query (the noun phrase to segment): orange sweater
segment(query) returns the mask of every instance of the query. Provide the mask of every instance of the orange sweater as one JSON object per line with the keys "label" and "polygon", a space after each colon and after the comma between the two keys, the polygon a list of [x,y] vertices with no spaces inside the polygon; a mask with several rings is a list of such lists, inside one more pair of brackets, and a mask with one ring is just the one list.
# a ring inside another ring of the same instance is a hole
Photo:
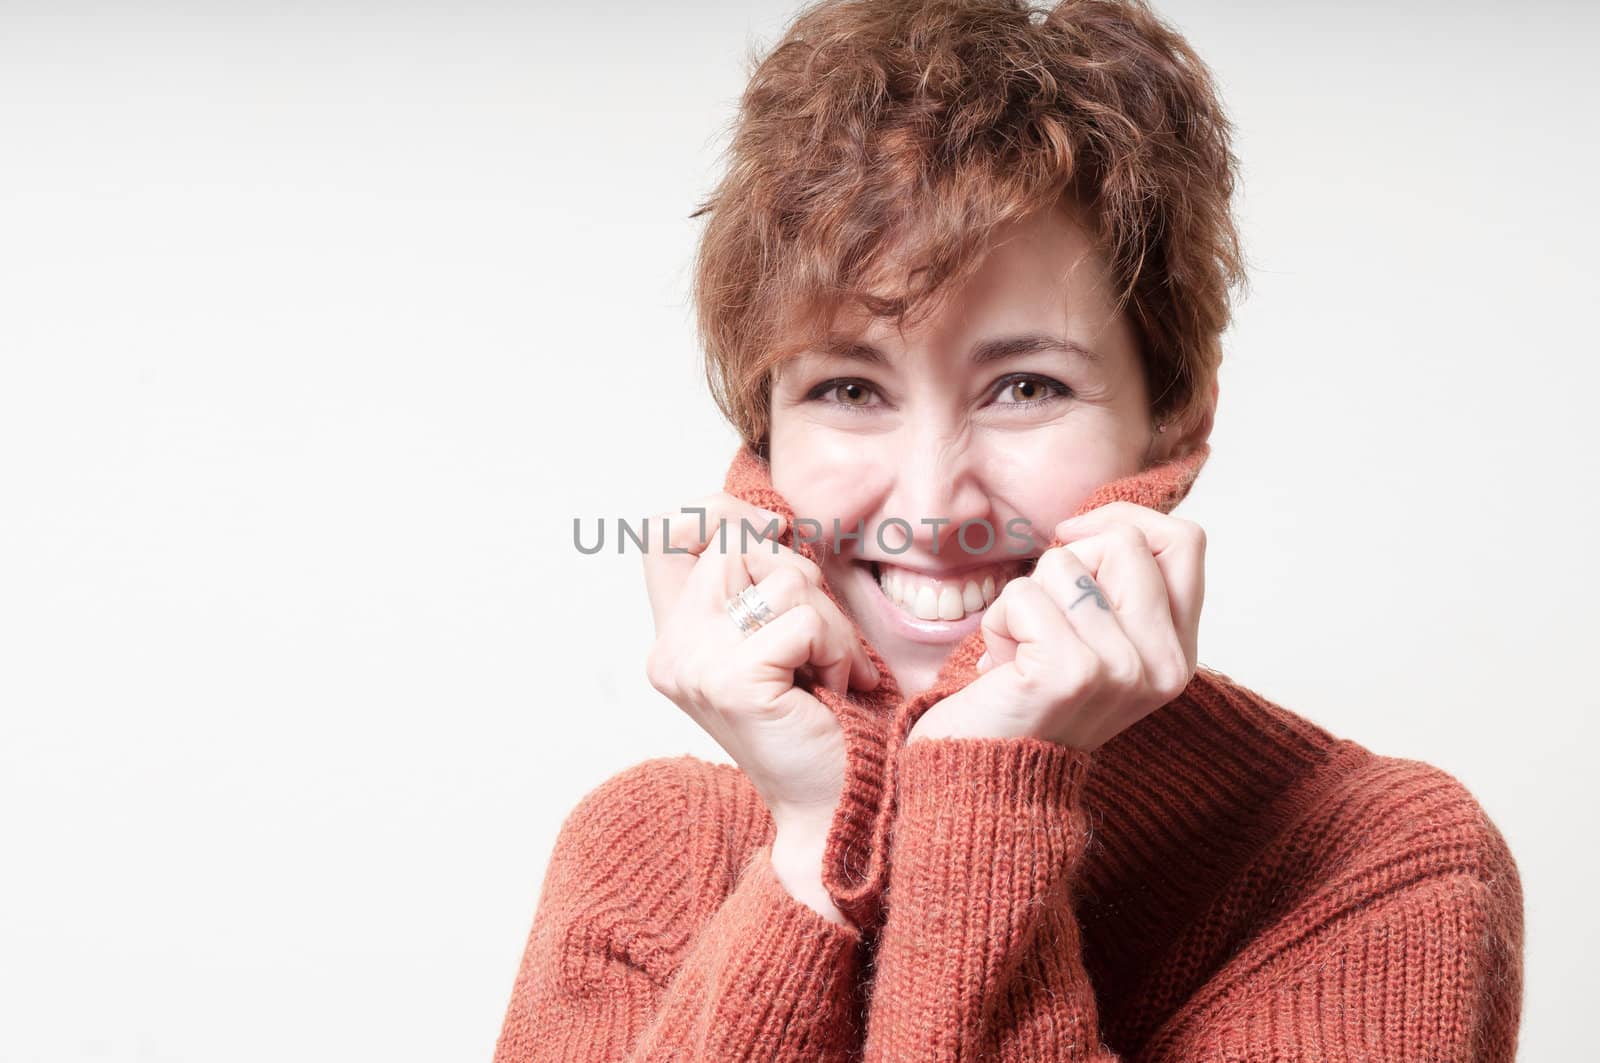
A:
{"label": "orange sweater", "polygon": [[[828,836],[822,876],[835,904],[855,925],[836,925],[786,893],[769,863],[773,821],[739,769],[686,756],[652,758],[598,785],[567,817],[556,842],[495,1053],[496,1063],[554,1060],[1193,1061],[1512,1061],[1521,1006],[1523,902],[1517,867],[1500,833],[1460,782],[1425,763],[1380,756],[1329,733],[1202,665],[1184,693],[1091,753],[1033,739],[904,739],[921,711],[973,679],[983,637],[975,633],[951,654],[934,689],[906,700],[871,646],[886,681],[871,694],[812,691],[838,715],[847,737],[846,789]],[[1077,512],[1120,498],[1167,512],[1185,495],[1210,451],[1102,486]],[[740,450],[725,480],[730,493],[793,518],[758,456]]]}

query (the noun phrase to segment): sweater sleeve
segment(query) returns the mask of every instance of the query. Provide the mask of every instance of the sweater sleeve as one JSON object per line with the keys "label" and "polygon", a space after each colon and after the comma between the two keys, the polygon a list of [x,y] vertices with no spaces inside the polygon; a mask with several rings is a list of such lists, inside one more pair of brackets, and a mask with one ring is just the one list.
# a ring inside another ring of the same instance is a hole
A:
{"label": "sweater sleeve", "polygon": [[1462,860],[1459,838],[1446,840],[1433,856],[1396,861],[1393,850],[1382,850],[1289,908],[1260,931],[1138,1051],[1120,1056],[1101,1043],[1097,1004],[1071,903],[1075,876],[1090,833],[1081,794],[1093,754],[1034,739],[940,738],[916,740],[902,749],[885,921],[878,946],[865,1046],[866,1060],[1120,1061],[1198,1061],[1513,1060],[1521,989],[1522,900],[1515,868],[1490,825],[1490,860]]}
{"label": "sweater sleeve", "polygon": [[[494,1055],[495,1063],[548,1061],[739,1060],[844,1060],[859,1052],[857,985],[859,930],[833,923],[789,894],[771,867],[771,821],[712,801],[699,808],[685,800],[686,758],[660,759],[635,767],[604,783],[578,804],[559,832]],[[764,843],[730,871],[735,881],[718,889],[694,853],[707,851],[707,842],[747,831]]]}

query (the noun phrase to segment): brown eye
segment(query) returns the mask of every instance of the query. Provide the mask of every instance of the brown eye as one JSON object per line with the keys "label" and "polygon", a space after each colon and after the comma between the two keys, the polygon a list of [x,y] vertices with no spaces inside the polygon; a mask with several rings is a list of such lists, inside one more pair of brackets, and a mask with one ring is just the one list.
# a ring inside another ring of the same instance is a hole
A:
{"label": "brown eye", "polygon": [[1030,402],[1037,401],[1044,396],[1044,388],[1039,381],[1031,379],[1024,379],[1013,382],[1009,387],[1008,394],[1012,401],[1021,402]]}
{"label": "brown eye", "polygon": [[1034,375],[1018,375],[998,382],[994,400],[999,404],[1033,407],[1040,406],[1068,396],[1071,389],[1052,378]]}
{"label": "brown eye", "polygon": [[881,395],[870,382],[860,379],[834,378],[819,382],[805,393],[805,401],[822,403],[828,406],[844,407],[863,412],[880,408],[885,404]]}
{"label": "brown eye", "polygon": [[870,398],[870,391],[863,385],[857,382],[842,382],[836,386],[834,393],[837,400],[843,405],[866,405]]}

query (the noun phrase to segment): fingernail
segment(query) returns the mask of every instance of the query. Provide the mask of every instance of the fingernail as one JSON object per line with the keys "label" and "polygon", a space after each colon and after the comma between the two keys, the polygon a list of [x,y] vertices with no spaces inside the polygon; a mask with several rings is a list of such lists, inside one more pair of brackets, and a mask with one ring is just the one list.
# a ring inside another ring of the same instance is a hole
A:
{"label": "fingernail", "polygon": [[977,662],[977,668],[979,672],[985,672],[992,664],[992,660],[989,653],[986,650],[980,657]]}

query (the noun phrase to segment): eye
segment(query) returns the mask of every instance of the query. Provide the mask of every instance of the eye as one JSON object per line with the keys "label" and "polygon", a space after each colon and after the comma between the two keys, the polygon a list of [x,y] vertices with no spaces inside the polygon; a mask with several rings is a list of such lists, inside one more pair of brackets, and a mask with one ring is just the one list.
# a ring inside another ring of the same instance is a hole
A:
{"label": "eye", "polygon": [[820,383],[809,391],[806,396],[808,401],[823,401],[833,405],[855,409],[869,409],[876,405],[872,400],[877,394],[875,388],[865,381],[854,379],[834,379]]}
{"label": "eye", "polygon": [[1071,388],[1052,378],[1031,374],[1014,374],[997,382],[995,386],[995,397],[997,404],[1026,407],[1041,405],[1071,394]]}

